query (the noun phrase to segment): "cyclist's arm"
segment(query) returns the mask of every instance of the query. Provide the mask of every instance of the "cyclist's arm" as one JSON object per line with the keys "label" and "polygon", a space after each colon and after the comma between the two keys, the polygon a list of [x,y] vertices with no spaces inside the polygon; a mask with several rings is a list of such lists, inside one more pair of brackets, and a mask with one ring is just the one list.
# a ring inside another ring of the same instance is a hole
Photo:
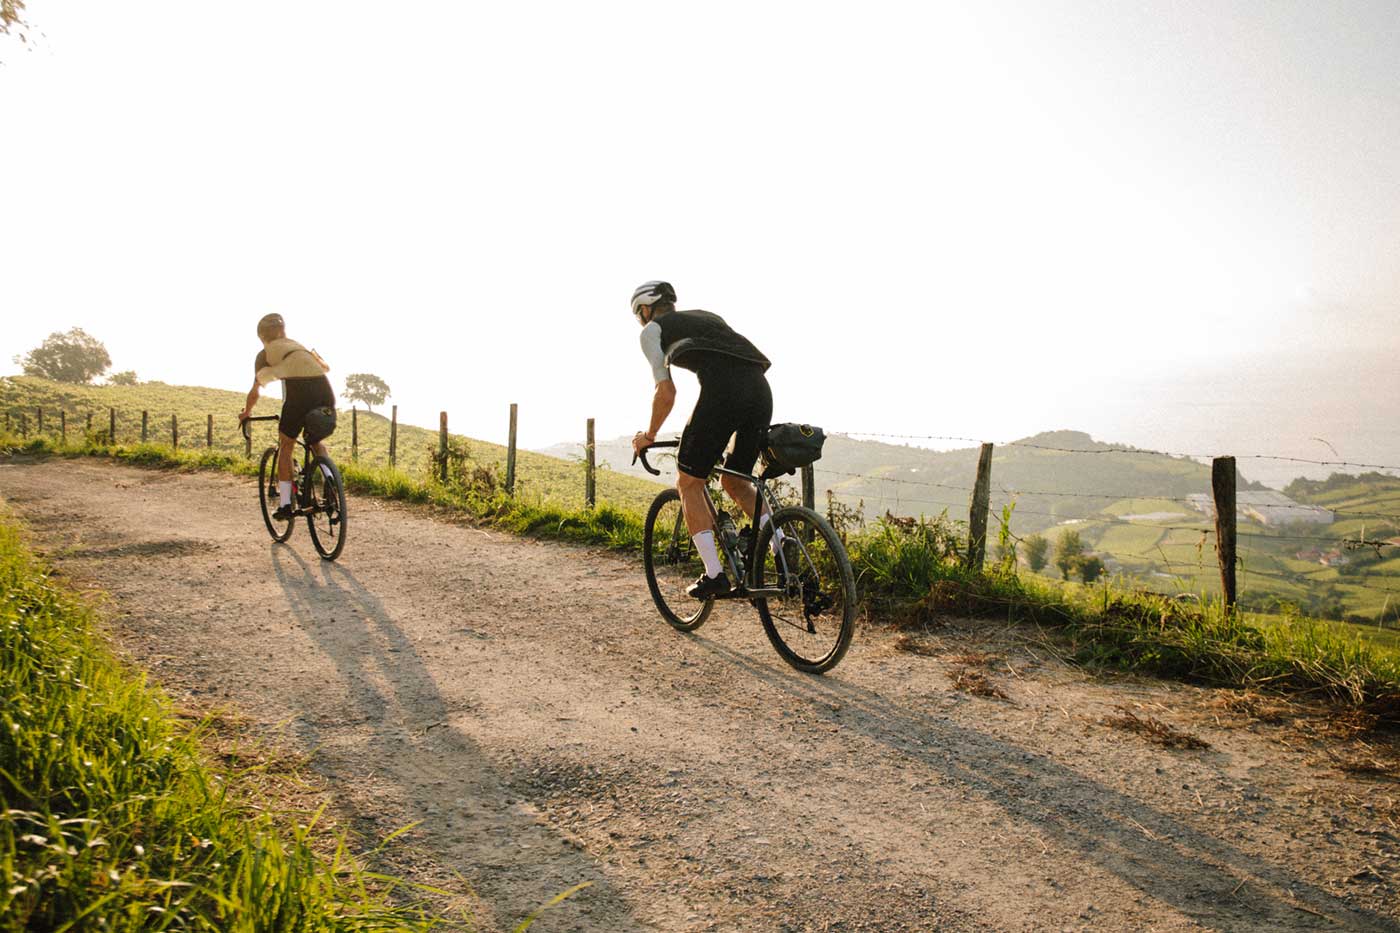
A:
{"label": "cyclist's arm", "polygon": [[240,416],[240,421],[252,415],[254,407],[260,396],[260,384],[255,380],[247,397],[244,410]]}
{"label": "cyclist's arm", "polygon": [[653,397],[651,419],[647,433],[653,441],[673,408],[676,396],[676,391],[673,381],[667,379],[657,383]]}

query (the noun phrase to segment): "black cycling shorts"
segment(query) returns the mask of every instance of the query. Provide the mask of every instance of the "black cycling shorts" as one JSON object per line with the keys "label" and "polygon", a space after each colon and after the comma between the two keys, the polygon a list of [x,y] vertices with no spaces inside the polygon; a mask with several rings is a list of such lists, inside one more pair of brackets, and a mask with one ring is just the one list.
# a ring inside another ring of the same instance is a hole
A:
{"label": "black cycling shorts", "polygon": [[723,463],[727,469],[750,474],[758,458],[761,443],[771,421],[773,403],[770,387],[761,369],[756,366],[725,367],[723,372],[707,373],[702,377],[700,397],[681,437],[676,460],[680,471],[695,478],[706,479],[733,437],[733,447]]}
{"label": "black cycling shorts", "polygon": [[[279,422],[279,433],[294,439],[303,432],[307,415],[311,410],[321,407],[335,408],[335,396],[328,378],[324,376],[288,378],[283,380],[284,401]],[[324,438],[308,437],[307,441],[312,444]]]}

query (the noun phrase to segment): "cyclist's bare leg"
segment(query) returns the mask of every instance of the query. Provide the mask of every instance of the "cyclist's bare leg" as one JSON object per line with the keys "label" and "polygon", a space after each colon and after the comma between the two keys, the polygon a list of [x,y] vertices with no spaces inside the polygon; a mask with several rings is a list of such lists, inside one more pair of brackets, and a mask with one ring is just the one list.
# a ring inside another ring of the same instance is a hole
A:
{"label": "cyclist's bare leg", "polygon": [[278,482],[291,482],[293,474],[293,462],[295,443],[295,438],[279,433],[278,470]]}
{"label": "cyclist's bare leg", "polygon": [[727,474],[721,476],[721,484],[723,488],[734,501],[738,503],[750,520],[754,517],[757,498],[756,486],[752,483]]}
{"label": "cyclist's bare leg", "polygon": [[678,471],[676,485],[681,498],[683,512],[689,533],[692,537],[705,531],[713,531],[713,521],[709,507],[706,503],[707,492],[705,480]]}
{"label": "cyclist's bare leg", "polygon": [[329,458],[330,456],[327,448],[323,441],[319,441],[310,445],[313,451],[314,455]]}

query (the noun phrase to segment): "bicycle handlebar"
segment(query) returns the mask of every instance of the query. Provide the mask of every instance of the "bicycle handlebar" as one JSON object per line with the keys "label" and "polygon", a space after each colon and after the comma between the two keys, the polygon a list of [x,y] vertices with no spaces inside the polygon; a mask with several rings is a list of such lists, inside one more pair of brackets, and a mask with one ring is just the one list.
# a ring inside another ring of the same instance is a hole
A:
{"label": "bicycle handlebar", "polygon": [[648,450],[655,448],[670,448],[679,446],[679,440],[674,441],[656,442],[648,445],[641,450],[639,454],[635,454],[631,463],[636,464],[639,456],[644,469],[653,475],[661,475],[661,471],[652,467],[648,461],[646,454]]}
{"label": "bicycle handlebar", "polygon": [[280,420],[280,416],[276,415],[270,415],[268,416],[251,416],[240,421],[240,428],[243,434],[246,439],[251,439],[249,424],[256,421],[276,421]]}

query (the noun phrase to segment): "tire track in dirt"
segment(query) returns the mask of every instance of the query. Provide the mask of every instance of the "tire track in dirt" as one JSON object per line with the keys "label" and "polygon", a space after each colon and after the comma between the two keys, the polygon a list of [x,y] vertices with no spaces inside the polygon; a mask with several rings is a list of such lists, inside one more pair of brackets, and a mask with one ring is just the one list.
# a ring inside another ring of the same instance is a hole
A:
{"label": "tire track in dirt", "polygon": [[[1098,683],[1007,636],[988,636],[1018,673],[999,682],[1009,702],[951,691],[946,660],[896,652],[891,634],[863,628],[843,665],[823,679],[799,674],[781,664],[747,607],[724,606],[695,636],[678,635],[657,620],[637,564],[614,554],[511,538],[369,499],[352,499],[351,538],[339,563],[321,563],[301,526],[286,546],[267,540],[251,482],[218,474],[181,475],[86,461],[0,462],[0,493],[67,573],[105,589],[120,643],[172,693],[230,703],[313,759],[345,807],[380,833],[420,819],[409,867],[417,879],[444,885],[460,874],[480,896],[482,926],[505,930],[556,893],[585,880],[593,885],[540,919],[534,931],[721,930],[1397,929],[1394,877],[1400,876],[1400,843],[1382,817],[1340,804],[1345,795],[1395,793],[1302,764],[1301,756],[1250,732],[1189,725],[1213,744],[1206,752],[1167,752],[1097,725],[1116,706],[1133,703],[1165,718],[1202,706],[1201,690],[1129,679]],[[988,644],[967,634],[943,637],[950,653]],[[1368,865],[1382,880],[1366,886],[1349,881]]]}

